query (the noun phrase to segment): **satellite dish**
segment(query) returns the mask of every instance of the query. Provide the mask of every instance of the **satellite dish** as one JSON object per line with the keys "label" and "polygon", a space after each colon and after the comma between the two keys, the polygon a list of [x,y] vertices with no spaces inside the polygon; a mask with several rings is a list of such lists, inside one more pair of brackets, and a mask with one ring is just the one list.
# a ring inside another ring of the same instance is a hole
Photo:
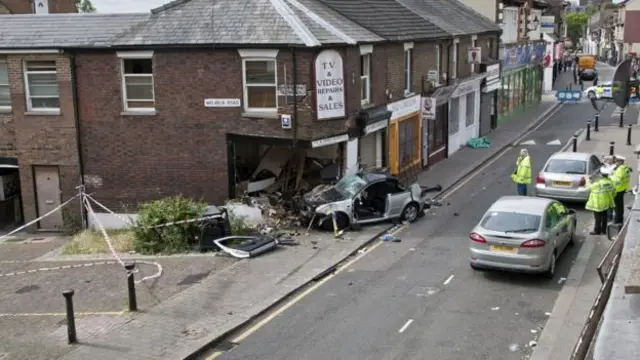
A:
{"label": "satellite dish", "polygon": [[617,67],[614,73],[612,81],[612,96],[613,100],[620,108],[624,108],[628,105],[629,101],[629,81],[632,75],[631,70],[631,60],[623,60]]}

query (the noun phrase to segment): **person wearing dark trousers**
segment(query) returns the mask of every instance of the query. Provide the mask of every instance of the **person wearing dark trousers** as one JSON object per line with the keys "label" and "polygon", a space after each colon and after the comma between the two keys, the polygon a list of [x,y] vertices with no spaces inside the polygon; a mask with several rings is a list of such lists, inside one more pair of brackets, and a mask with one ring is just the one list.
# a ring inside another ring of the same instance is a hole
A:
{"label": "person wearing dark trousers", "polygon": [[593,212],[595,221],[593,230],[589,235],[601,235],[606,234],[608,218],[607,214],[610,208],[614,207],[614,196],[615,188],[610,178],[611,170],[610,166],[603,166],[600,170],[601,178],[594,182],[589,184],[590,193],[585,209]]}
{"label": "person wearing dark trousers", "polygon": [[611,178],[615,187],[614,208],[614,217],[613,222],[616,224],[622,224],[624,220],[624,195],[629,189],[631,185],[631,175],[632,169],[625,164],[625,159],[620,156],[612,156],[612,160],[615,165],[615,167],[612,173]]}

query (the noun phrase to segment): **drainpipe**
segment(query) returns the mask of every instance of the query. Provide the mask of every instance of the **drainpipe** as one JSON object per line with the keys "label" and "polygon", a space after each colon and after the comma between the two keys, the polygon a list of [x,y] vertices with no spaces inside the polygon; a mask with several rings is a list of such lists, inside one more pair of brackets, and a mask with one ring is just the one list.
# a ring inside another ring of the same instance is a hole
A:
{"label": "drainpipe", "polygon": [[446,86],[449,86],[451,82],[451,60],[450,56],[451,52],[451,49],[454,44],[452,39],[451,41],[447,43],[447,64],[446,73],[447,77],[446,82]]}
{"label": "drainpipe", "polygon": [[292,78],[293,84],[293,132],[292,141],[294,149],[297,147],[297,138],[298,126],[297,117],[298,113],[297,98],[297,61],[295,47],[292,47],[291,50],[292,55],[293,69],[292,68],[293,74]]}
{"label": "drainpipe", "polygon": [[[69,55],[71,62],[71,82],[75,121],[76,139],[76,143],[78,155],[78,160],[80,176],[80,181],[82,186],[85,187],[84,172],[84,162],[82,150],[79,109],[77,91],[77,79],[76,72],[77,66],[75,54],[71,54]],[[88,226],[88,215],[83,206],[81,206],[81,213],[83,225]]]}

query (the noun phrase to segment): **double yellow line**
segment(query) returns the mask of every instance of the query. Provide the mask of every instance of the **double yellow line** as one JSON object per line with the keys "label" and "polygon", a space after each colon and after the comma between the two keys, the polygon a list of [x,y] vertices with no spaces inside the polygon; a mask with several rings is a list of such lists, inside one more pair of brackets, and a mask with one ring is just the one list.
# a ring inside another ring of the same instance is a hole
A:
{"label": "double yellow line", "polygon": [[[237,344],[241,342],[288,309],[316,290],[324,284],[351,266],[369,253],[373,251],[384,243],[383,241],[377,241],[375,244],[368,248],[364,248],[360,253],[351,260],[341,266],[335,271],[321,280],[314,284],[279,308],[268,316],[264,318],[239,335],[230,342]],[[395,235],[406,229],[406,225],[401,225],[384,234]],[[206,360],[212,360],[217,358],[224,353],[220,351],[217,351],[206,357]]]}

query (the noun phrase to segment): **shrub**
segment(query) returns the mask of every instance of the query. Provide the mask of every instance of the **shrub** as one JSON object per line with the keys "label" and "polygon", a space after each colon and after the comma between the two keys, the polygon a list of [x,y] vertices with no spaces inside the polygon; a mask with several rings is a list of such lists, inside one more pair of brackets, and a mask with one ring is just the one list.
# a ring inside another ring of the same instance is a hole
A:
{"label": "shrub", "polygon": [[185,198],[181,196],[175,196],[144,203],[140,207],[136,224],[134,228],[135,238],[134,245],[136,252],[143,254],[174,253],[187,251],[195,244],[200,233],[200,228],[197,223],[192,223],[161,227],[154,227],[167,223],[200,217],[206,209],[207,203]]}

